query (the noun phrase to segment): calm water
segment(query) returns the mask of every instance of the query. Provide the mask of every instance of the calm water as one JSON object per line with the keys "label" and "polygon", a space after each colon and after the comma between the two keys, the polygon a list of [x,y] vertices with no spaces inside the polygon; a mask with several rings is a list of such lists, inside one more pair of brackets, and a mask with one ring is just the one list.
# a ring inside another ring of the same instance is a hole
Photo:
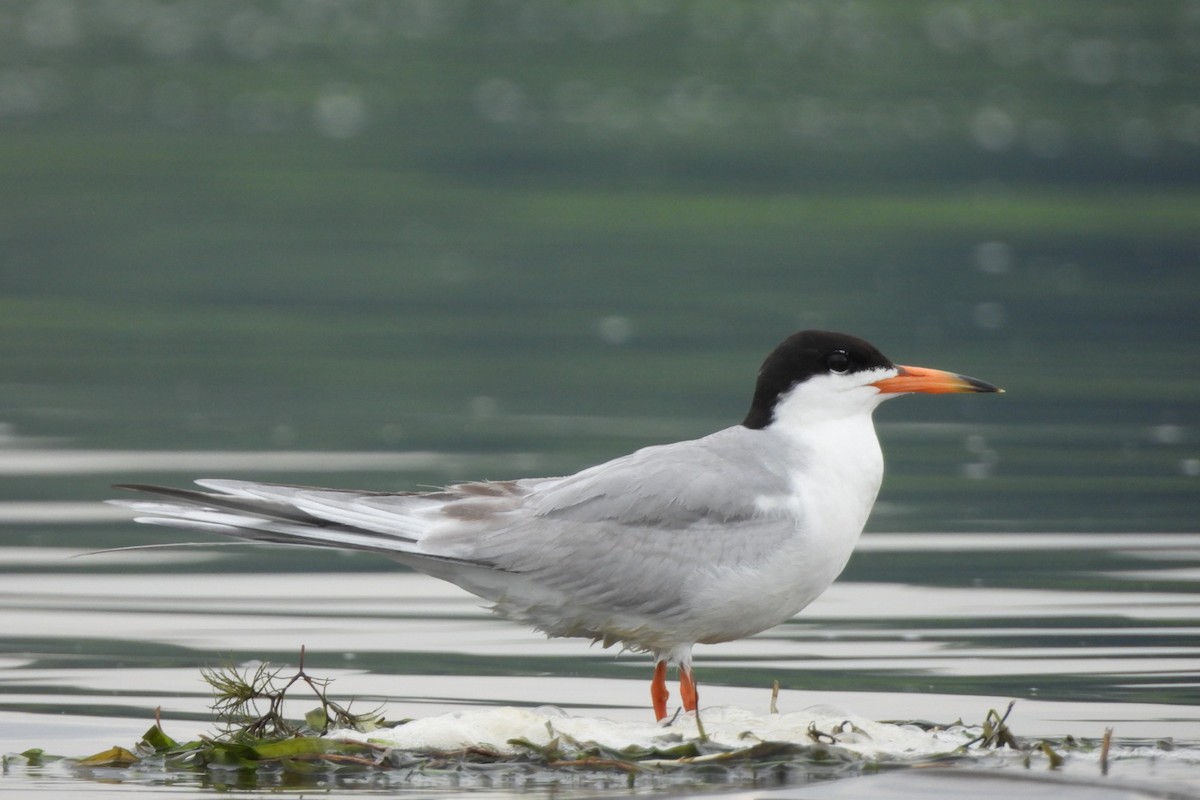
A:
{"label": "calm water", "polygon": [[[7,547],[0,599],[0,684],[0,749],[15,753],[33,746],[75,757],[138,740],[160,707],[165,729],[179,740],[212,731],[209,690],[198,677],[200,667],[261,661],[293,666],[303,645],[310,671],[335,679],[334,694],[383,709],[389,719],[424,718],[457,709],[556,706],[575,716],[607,718],[630,724],[648,722],[648,664],[643,657],[621,656],[571,640],[549,640],[486,613],[476,599],[449,585],[358,555],[329,560],[305,551],[238,547],[83,555],[85,547]],[[1113,727],[1118,746],[1111,780],[1150,791],[1200,787],[1200,591],[1200,533],[934,534],[867,534],[844,578],[796,620],[746,641],[697,649],[703,707],[734,707],[765,714],[773,680],[781,682],[781,712],[828,704],[866,719],[975,723],[1018,698],[1010,726],[1021,737],[1097,739]],[[0,792],[105,792],[94,780],[119,778],[146,791],[169,784],[178,791],[210,785],[198,776],[86,776],[58,768],[10,768]],[[118,523],[105,507],[77,504],[9,504],[10,524],[40,516],[44,535],[69,532],[99,544]],[[457,783],[428,779],[426,790],[541,791],[536,784]],[[1074,756],[1060,772],[1080,781],[1099,777],[1094,757]],[[390,467],[416,455],[346,454],[339,456],[357,470],[373,458]],[[919,783],[895,789],[919,797],[937,788]],[[1000,798],[1008,788],[980,784],[974,792]],[[735,788],[740,778],[728,774],[709,788]],[[96,452],[122,466],[132,455]],[[1003,771],[1021,769],[1015,762],[983,762]],[[281,454],[260,453],[267,467]],[[1034,763],[1035,778],[1050,770]],[[346,793],[372,789],[342,785]]]}
{"label": "calm water", "polygon": [[[1125,751],[1111,778],[1157,787],[1197,780],[1200,636],[1200,3],[1072,0],[1049,4],[635,0],[248,2],[0,0],[0,745],[78,755],[137,740],[158,706],[176,737],[209,729],[201,666],[227,661],[293,663],[301,644],[339,692],[380,701],[394,718],[505,704],[544,705],[633,723],[646,717],[647,664],[572,642],[552,642],[481,613],[472,598],[369,559],[239,548],[68,558],[81,551],[165,541],[99,506],[114,482],[182,483],[206,475],[394,490],[472,479],[563,474],[645,445],[701,435],[742,418],[759,361],[786,334],[811,326],[865,336],[898,362],[961,371],[1007,388],[1004,397],[898,399],[877,413],[889,471],[862,547],[839,584],[799,619],[756,638],[699,652],[704,705],[762,711],[773,679],[785,710],[832,702],[865,719],[975,720],[1014,697],[1017,735],[1095,737],[1111,725]],[[1017,769],[883,775],[872,796],[1012,795]],[[201,794],[209,785],[111,785],[66,773],[9,772],[0,790]],[[1063,768],[1070,779],[1095,779],[1097,765],[1079,757]],[[1167,736],[1180,743],[1170,756],[1152,743]]]}

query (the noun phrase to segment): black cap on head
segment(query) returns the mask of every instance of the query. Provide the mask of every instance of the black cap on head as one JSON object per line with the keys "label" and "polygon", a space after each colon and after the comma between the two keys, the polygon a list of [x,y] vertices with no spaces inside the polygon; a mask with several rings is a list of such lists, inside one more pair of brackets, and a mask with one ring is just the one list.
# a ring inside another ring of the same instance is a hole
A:
{"label": "black cap on head", "polygon": [[792,335],[782,342],[765,360],[759,372],[750,411],[742,424],[747,428],[760,429],[767,427],[772,420],[775,406],[779,398],[797,384],[816,375],[852,373],[872,369],[893,368],[892,362],[871,344],[859,338],[835,332],[807,330]]}

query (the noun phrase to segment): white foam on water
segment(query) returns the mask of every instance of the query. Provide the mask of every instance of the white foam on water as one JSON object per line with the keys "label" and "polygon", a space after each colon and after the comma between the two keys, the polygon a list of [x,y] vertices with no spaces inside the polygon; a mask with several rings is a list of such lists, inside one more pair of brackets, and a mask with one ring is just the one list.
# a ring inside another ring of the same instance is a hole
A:
{"label": "white foam on water", "polygon": [[[567,753],[589,743],[610,749],[641,748],[669,749],[687,742],[699,741],[701,734],[694,714],[682,714],[661,724],[646,722],[620,722],[598,717],[574,716],[552,707],[529,708],[499,707],[456,711],[411,721],[398,727],[364,733],[348,730],[333,731],[327,736],[362,741],[410,752],[450,752],[479,747],[507,756],[527,752],[527,748],[510,742],[521,739],[542,748],[556,740]],[[734,707],[702,708],[701,719],[709,744],[731,749],[745,749],[761,742],[783,742],[803,745],[832,744],[864,758],[923,758],[952,752],[975,737],[971,730],[960,726],[928,731],[917,726],[868,720],[832,706],[814,706],[794,713],[762,715]],[[813,730],[821,735],[815,740]]]}

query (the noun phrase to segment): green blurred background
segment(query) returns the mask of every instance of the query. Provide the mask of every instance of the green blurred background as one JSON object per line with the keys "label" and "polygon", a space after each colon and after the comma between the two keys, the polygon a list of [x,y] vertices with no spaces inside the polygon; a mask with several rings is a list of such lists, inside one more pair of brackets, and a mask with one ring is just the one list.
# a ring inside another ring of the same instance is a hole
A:
{"label": "green blurred background", "polygon": [[[135,466],[122,471],[30,467],[46,451],[435,451],[465,458],[407,471],[208,471],[264,479],[405,489],[457,479],[561,473],[649,444],[702,434],[742,419],[759,361],[783,336],[807,326],[861,334],[898,362],[958,370],[1005,386],[1005,397],[902,398],[877,414],[890,468],[872,530],[1195,530],[1200,502],[1200,2],[1104,2],[603,0],[599,2],[0,0],[0,501],[101,500],[114,480],[185,481],[193,475]],[[119,544],[156,538],[116,522],[98,532],[21,524],[0,528],[7,544]]]}

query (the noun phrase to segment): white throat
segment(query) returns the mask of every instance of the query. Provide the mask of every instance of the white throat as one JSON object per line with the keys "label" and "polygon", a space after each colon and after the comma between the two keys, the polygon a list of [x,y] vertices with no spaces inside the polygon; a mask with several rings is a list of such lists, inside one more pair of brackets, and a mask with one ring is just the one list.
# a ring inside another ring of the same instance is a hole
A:
{"label": "white throat", "polygon": [[899,374],[896,368],[870,370],[849,375],[818,375],[796,385],[777,399],[770,427],[786,431],[801,430],[826,421],[864,416],[868,419],[877,406],[893,395],[881,393],[872,383]]}
{"label": "white throat", "polygon": [[803,525],[810,535],[823,540],[823,546],[830,548],[831,581],[844,564],[865,524],[881,485],[883,474],[883,458],[871,415],[879,404],[893,395],[881,394],[870,382],[897,374],[894,368],[850,375],[817,376],[799,384],[777,401],[774,417],[768,429],[786,443],[789,455],[792,488],[804,513]]}

